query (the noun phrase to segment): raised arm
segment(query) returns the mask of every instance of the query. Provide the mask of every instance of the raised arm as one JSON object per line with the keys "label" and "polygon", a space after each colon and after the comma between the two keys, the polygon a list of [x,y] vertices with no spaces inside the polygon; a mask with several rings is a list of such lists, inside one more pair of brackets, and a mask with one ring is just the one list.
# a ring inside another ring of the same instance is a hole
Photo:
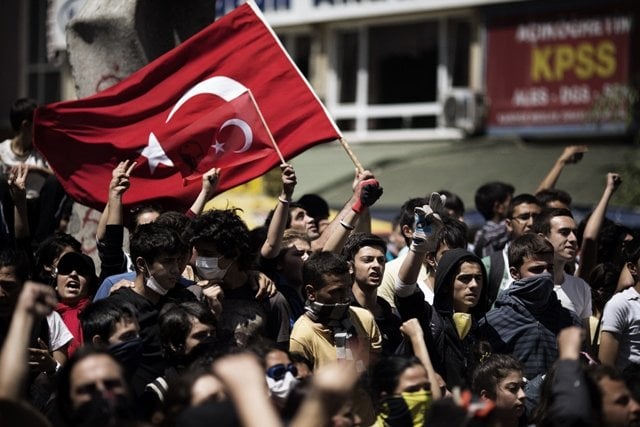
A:
{"label": "raised arm", "polygon": [[368,210],[379,198],[383,194],[383,189],[370,171],[364,171],[358,175],[358,179],[354,187],[354,193],[350,200],[327,228],[321,237],[329,236],[323,246],[322,250],[326,252],[340,253],[347,238],[354,229],[359,221],[366,218],[368,224],[362,227],[358,227],[358,231],[366,232],[366,230],[370,230],[370,218]]}
{"label": "raised arm", "polygon": [[15,239],[25,239],[30,236],[30,232],[28,220],[27,202],[26,195],[26,180],[29,169],[27,165],[22,163],[12,168],[9,174],[8,183],[11,196],[14,202],[14,227]]}
{"label": "raised arm", "polygon": [[431,387],[432,396],[434,400],[440,399],[443,395],[439,386],[438,377],[433,367],[427,347],[424,338],[424,333],[419,321],[414,318],[403,323],[400,330],[410,341],[414,354],[420,361],[426,370]]}
{"label": "raised arm", "polygon": [[597,261],[597,241],[610,199],[623,181],[618,173],[608,173],[606,177],[606,183],[604,191],[600,200],[586,224],[580,250],[580,266],[579,264],[577,275],[587,281],[592,270],[595,266]]}
{"label": "raised arm", "polygon": [[212,168],[202,175],[202,188],[196,199],[189,210],[187,214],[194,217],[200,214],[203,210],[207,202],[213,198],[219,181],[220,172],[220,168]]}
{"label": "raised arm", "polygon": [[442,225],[441,215],[444,215],[443,208],[446,198],[435,192],[430,195],[429,204],[415,208],[414,230],[410,249],[401,266],[398,275],[398,281],[396,281],[396,292],[401,298],[410,295],[413,291],[418,278],[421,266],[427,253],[436,251],[437,247],[437,231]]}
{"label": "raised arm", "polygon": [[213,373],[224,383],[237,410],[243,427],[281,427],[282,424],[270,400],[264,370],[260,365],[256,356],[245,353],[223,357],[213,364]]}
{"label": "raised arm", "polygon": [[566,165],[577,163],[588,150],[587,146],[581,145],[573,145],[565,147],[565,148],[550,170],[540,183],[535,193],[545,189],[554,188],[557,181],[561,173]]}
{"label": "raised arm", "polygon": [[48,315],[53,309],[56,303],[55,292],[51,287],[33,282],[27,281],[24,285],[17,302],[8,333],[4,343],[0,357],[0,399],[18,400],[23,386],[27,378],[29,354],[28,348],[31,331],[36,320]]}
{"label": "raised arm", "polygon": [[333,415],[337,413],[348,400],[354,390],[358,377],[357,371],[353,363],[340,363],[336,362],[323,366],[314,376],[310,392],[302,403],[296,415],[290,424],[290,427],[324,427],[330,425]]}
{"label": "raised arm", "polygon": [[129,178],[132,170],[136,166],[136,162],[127,161],[120,162],[112,172],[112,178],[109,184],[109,192],[107,204],[100,218],[96,232],[96,239],[100,242],[105,236],[107,225],[123,225],[123,209],[122,200],[123,194],[127,191],[130,186]]}
{"label": "raised arm", "polygon": [[282,190],[278,200],[278,204],[275,209],[273,216],[268,228],[267,237],[261,249],[261,256],[270,259],[277,257],[281,249],[283,236],[289,217],[289,206],[297,181],[294,168],[288,164],[281,164],[281,172]]}

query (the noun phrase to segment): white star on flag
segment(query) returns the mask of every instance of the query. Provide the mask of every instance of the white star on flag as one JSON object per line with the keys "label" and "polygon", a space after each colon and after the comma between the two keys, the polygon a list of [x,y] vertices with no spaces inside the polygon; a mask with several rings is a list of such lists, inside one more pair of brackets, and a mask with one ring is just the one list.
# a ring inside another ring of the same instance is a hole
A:
{"label": "white star on flag", "polygon": [[167,156],[155,135],[151,132],[149,136],[148,145],[143,149],[139,151],[144,158],[145,156],[148,160],[148,163],[151,174],[155,173],[155,170],[159,164],[163,164],[169,167],[174,167],[174,163]]}

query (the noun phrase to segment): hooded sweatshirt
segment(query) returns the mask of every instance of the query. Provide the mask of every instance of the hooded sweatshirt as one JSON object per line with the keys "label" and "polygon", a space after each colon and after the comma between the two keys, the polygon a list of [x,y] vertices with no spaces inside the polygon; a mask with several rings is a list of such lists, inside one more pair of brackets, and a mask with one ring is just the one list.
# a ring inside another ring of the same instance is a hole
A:
{"label": "hooded sweatshirt", "polygon": [[496,301],[495,306],[480,323],[480,329],[496,353],[512,353],[523,365],[523,372],[526,378],[530,379],[548,370],[558,357],[556,337],[560,330],[571,325],[580,326],[581,322],[573,313],[562,306],[553,290],[554,286],[552,276],[547,273],[514,282]]}
{"label": "hooded sweatshirt", "polygon": [[[445,252],[438,264],[435,281],[433,311],[431,321],[431,332],[433,340],[433,348],[429,349],[433,356],[435,370],[442,375],[449,387],[459,386],[464,387],[470,386],[470,378],[473,368],[477,362],[472,354],[477,341],[477,322],[484,314],[488,306],[486,271],[480,259],[472,253],[464,249],[453,249]],[[483,277],[483,284],[477,305],[471,310],[472,324],[470,332],[462,340],[458,334],[453,319],[453,286],[460,265],[465,262],[470,262],[480,265]]]}

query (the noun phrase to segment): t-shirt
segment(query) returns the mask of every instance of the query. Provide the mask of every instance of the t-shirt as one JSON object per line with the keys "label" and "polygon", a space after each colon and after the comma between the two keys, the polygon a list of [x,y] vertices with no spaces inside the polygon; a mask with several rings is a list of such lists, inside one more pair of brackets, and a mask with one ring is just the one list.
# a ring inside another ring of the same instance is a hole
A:
{"label": "t-shirt", "polygon": [[616,363],[616,367],[621,370],[632,363],[640,363],[640,294],[633,286],[613,296],[606,305],[603,313],[601,330],[613,333],[617,335],[619,342],[619,346]]}
{"label": "t-shirt", "polygon": [[[303,315],[296,322],[291,333],[290,348],[290,353],[299,353],[312,362],[315,370],[329,363],[337,360],[336,348],[334,344],[334,338],[332,330],[318,323],[313,322],[307,315]],[[356,307],[350,307],[349,312],[350,319],[355,329],[358,351],[353,351],[353,355],[358,354],[364,365],[368,366],[371,353],[380,353],[382,349],[382,338],[373,316],[368,310]]]}
{"label": "t-shirt", "polygon": [[46,317],[49,329],[49,351],[56,351],[68,343],[73,339],[73,336],[63,321],[59,313],[54,311]]}
{"label": "t-shirt", "polygon": [[[0,173],[4,174],[8,173],[11,167],[24,163],[28,165],[47,168],[48,164],[35,148],[26,156],[17,156],[11,148],[11,139],[7,139],[0,143]],[[37,198],[45,182],[46,176],[38,172],[28,173],[26,181],[27,199]]]}
{"label": "t-shirt", "polygon": [[583,279],[564,273],[564,282],[560,285],[555,285],[554,290],[563,307],[564,307],[576,313],[580,319],[588,319],[592,314],[592,301],[590,287]]}
{"label": "t-shirt", "polygon": [[[377,291],[377,295],[385,299],[395,311],[396,307],[395,300],[395,286],[398,276],[400,268],[408,252],[407,250],[405,253],[400,255],[395,259],[385,264],[384,273],[382,281]],[[421,265],[417,281],[421,289],[426,288],[423,284],[427,277],[427,272],[425,266]]]}

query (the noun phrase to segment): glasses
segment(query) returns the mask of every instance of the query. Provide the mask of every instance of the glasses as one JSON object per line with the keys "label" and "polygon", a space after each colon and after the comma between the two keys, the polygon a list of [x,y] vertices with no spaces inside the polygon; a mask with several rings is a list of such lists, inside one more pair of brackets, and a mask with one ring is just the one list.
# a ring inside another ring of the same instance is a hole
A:
{"label": "glasses", "polygon": [[534,219],[540,214],[536,213],[525,213],[512,218],[522,222],[526,222],[530,219]]}
{"label": "glasses", "polygon": [[58,274],[67,275],[75,271],[81,276],[86,277],[91,277],[93,274],[87,266],[83,265],[77,265],[73,263],[68,263],[64,262],[58,264],[57,269]]}
{"label": "glasses", "polygon": [[296,367],[292,364],[285,365],[283,364],[277,364],[267,369],[266,375],[274,380],[278,381],[283,379],[287,372],[291,372],[294,377],[296,377],[298,372]]}

